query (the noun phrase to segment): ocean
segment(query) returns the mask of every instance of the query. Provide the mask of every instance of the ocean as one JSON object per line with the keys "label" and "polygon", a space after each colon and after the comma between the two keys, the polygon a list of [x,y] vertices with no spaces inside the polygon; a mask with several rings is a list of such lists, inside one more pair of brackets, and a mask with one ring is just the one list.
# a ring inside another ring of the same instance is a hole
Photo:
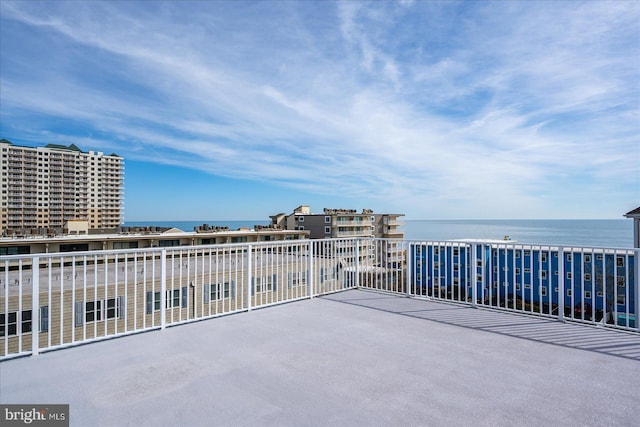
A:
{"label": "ocean", "polygon": [[[489,239],[500,240],[506,235],[518,243],[537,244],[572,245],[590,247],[633,248],[633,221],[629,219],[613,219],[611,220],[404,220],[404,225],[400,228],[404,231],[406,239],[413,240]],[[255,221],[191,221],[127,222],[124,226],[152,226],[175,227],[185,231],[191,231],[197,226],[204,224],[226,226],[233,230],[243,227],[252,228],[256,225],[268,225],[269,221],[253,220]]]}

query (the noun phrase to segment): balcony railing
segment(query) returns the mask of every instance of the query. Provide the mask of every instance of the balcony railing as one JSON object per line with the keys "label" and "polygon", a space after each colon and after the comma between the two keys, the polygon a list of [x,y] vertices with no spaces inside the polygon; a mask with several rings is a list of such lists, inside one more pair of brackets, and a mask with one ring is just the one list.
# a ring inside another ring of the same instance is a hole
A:
{"label": "balcony railing", "polygon": [[637,317],[640,301],[637,284],[639,250],[526,245],[488,242],[422,242],[401,240],[360,238],[292,241],[218,245],[0,256],[0,360],[148,330],[160,329],[184,323],[354,288],[364,288],[422,298],[548,317],[640,332]]}

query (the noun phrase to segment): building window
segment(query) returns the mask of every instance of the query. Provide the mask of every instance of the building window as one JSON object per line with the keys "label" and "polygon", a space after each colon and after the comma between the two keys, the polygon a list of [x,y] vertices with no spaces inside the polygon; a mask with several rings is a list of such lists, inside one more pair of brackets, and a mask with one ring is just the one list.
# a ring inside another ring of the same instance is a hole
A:
{"label": "building window", "polygon": [[171,290],[167,291],[168,295],[167,302],[168,307],[171,308],[180,306],[180,290],[178,289],[173,289],[175,290]]}
{"label": "building window", "polygon": [[90,322],[97,321],[102,319],[102,301],[98,300],[99,301],[92,301],[86,302],[85,307],[85,321]]}
{"label": "building window", "polygon": [[517,292],[518,291],[522,288],[521,287],[520,283],[516,283],[516,284],[515,288]]}
{"label": "building window", "polygon": [[516,251],[515,254],[515,258],[519,258],[521,257],[520,252],[521,251]]}
{"label": "building window", "polygon": [[252,294],[266,292],[275,290],[276,284],[277,279],[275,273],[273,276],[257,277],[252,278],[253,284],[252,290]]}
{"label": "building window", "polygon": [[572,295],[572,289],[567,289],[567,297],[571,297]]}
{"label": "building window", "polygon": [[325,227],[325,234],[331,234],[331,227],[327,227],[329,226]]}
{"label": "building window", "polygon": [[567,279],[572,279],[572,272],[567,272],[566,275]]}
{"label": "building window", "polygon": [[[4,313],[0,313],[0,337],[17,335],[19,329],[22,334],[32,332],[32,323],[31,325],[32,315],[31,310],[24,310],[20,312],[9,312],[8,315]],[[21,319],[18,318],[18,314],[21,314]]]}
{"label": "building window", "polygon": [[210,296],[211,300],[217,300],[229,298],[230,294],[230,288],[231,290],[230,282],[225,282],[223,283],[219,283],[210,285]]}
{"label": "building window", "polygon": [[617,286],[623,288],[624,288],[625,284],[625,277],[621,276],[618,276],[617,279]]}
{"label": "building window", "polygon": [[542,279],[546,279],[547,277],[547,272],[546,270],[542,270],[541,272],[540,270],[540,278]]}
{"label": "building window", "polygon": [[546,262],[547,260],[547,254],[544,252],[542,252],[541,255],[541,262]]}
{"label": "building window", "polygon": [[567,261],[572,261],[572,255],[573,254],[569,253],[567,255]]}
{"label": "building window", "polygon": [[591,297],[591,291],[585,291],[584,295],[586,299],[590,299]]}
{"label": "building window", "polygon": [[297,229],[298,230],[300,231],[305,230],[304,226],[298,226]]}
{"label": "building window", "polygon": [[546,286],[543,286],[540,288],[541,296],[547,296],[547,288]]}
{"label": "building window", "polygon": [[107,319],[113,319],[120,316],[120,306],[124,304],[119,302],[124,297],[120,297],[116,298],[109,298],[105,300],[87,301],[85,304],[85,322],[92,322]]}
{"label": "building window", "polygon": [[619,267],[624,267],[625,263],[624,262],[624,257],[620,256],[619,255],[616,259],[616,265]]}
{"label": "building window", "polygon": [[591,280],[591,274],[587,273],[584,276],[584,281],[586,282],[590,282]]}
{"label": "building window", "polygon": [[330,223],[331,221],[331,217],[329,216],[325,216],[325,223]]}
{"label": "building window", "polygon": [[180,307],[185,308],[187,307],[188,295],[188,289],[186,286],[179,289],[166,290],[166,308],[176,308]]}
{"label": "building window", "polygon": [[300,222],[304,222],[304,216],[301,216],[297,217],[298,221]]}
{"label": "building window", "polygon": [[291,288],[306,284],[306,273],[304,272],[289,272],[288,275],[288,281],[287,279],[288,288]]}
{"label": "building window", "polygon": [[515,268],[515,273],[516,275],[520,275],[521,273],[521,272],[520,268]]}

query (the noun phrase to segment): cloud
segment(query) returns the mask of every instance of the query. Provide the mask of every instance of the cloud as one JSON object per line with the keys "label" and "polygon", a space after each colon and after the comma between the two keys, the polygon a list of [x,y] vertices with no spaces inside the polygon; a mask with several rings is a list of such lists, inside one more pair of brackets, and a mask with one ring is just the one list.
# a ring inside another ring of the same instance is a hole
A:
{"label": "cloud", "polygon": [[546,216],[563,196],[578,209],[592,202],[592,196],[574,197],[582,182],[604,192],[615,187],[617,197],[638,197],[638,94],[638,4],[630,2],[478,3],[391,2],[283,3],[137,3],[133,2],[47,3],[7,1],[2,4],[2,111],[4,132],[17,132],[22,140],[40,141],[44,129],[66,142],[87,141],[113,149],[126,158],[144,159],[206,171],[221,176],[266,180],[312,193],[331,194],[339,187],[341,194],[393,204],[418,217],[437,215],[480,216],[523,215]]}

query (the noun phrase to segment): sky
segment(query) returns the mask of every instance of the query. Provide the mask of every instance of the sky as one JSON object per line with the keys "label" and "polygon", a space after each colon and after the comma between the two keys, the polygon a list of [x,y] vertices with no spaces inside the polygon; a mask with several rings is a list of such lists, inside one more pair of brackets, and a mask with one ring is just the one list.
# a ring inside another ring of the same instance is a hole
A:
{"label": "sky", "polygon": [[484,1],[464,2],[442,1],[255,1],[178,1],[49,2],[1,0],[0,5],[0,137],[19,145],[75,144],[82,149],[116,153],[125,159],[125,221],[254,220],[309,204],[314,213],[328,207],[404,214],[406,219],[557,218],[617,218],[640,205],[640,1]]}

